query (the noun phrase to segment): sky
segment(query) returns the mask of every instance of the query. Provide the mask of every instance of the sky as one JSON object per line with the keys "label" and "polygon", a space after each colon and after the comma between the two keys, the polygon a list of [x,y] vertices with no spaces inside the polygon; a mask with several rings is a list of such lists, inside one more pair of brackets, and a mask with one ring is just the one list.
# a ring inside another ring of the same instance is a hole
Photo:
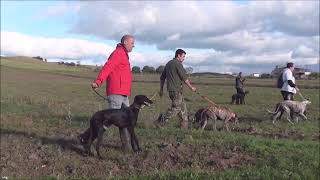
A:
{"label": "sky", "polygon": [[270,73],[276,65],[284,65],[288,62],[293,62],[299,67],[305,67],[315,71],[319,71],[319,1],[189,1],[180,1],[1,1],[1,55],[12,56],[18,55],[25,56],[42,56],[50,61],[71,60],[79,60],[81,64],[103,65],[124,34],[131,34],[135,36],[135,49],[129,54],[131,67],[136,66],[142,67],[146,65],[156,67],[165,64],[174,57],[175,49],[182,48],[187,52],[183,67],[192,67],[195,72],[201,72],[236,73],[241,71],[245,74],[256,73]]}

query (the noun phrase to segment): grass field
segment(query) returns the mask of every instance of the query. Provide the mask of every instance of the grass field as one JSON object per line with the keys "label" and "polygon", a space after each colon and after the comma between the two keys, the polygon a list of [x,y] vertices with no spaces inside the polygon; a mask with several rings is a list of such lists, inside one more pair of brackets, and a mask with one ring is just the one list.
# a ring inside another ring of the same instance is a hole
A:
{"label": "grass field", "polygon": [[[282,100],[279,90],[275,88],[275,80],[247,79],[247,90],[251,91],[246,98],[246,105],[230,105],[231,96],[235,91],[233,84],[235,79],[202,77],[191,77],[199,91],[221,106],[229,107],[240,116],[240,124],[233,131],[227,132],[221,128],[223,124],[218,122],[218,131],[212,131],[212,123],[203,131],[195,129],[191,124],[188,130],[179,130],[177,119],[173,119],[162,129],[156,128],[153,123],[159,113],[165,111],[170,103],[167,93],[162,99],[156,96],[154,104],[141,110],[138,121],[137,134],[143,151],[139,153],[125,153],[121,151],[118,130],[114,127],[105,132],[102,150],[102,155],[105,159],[100,161],[95,157],[86,157],[82,155],[82,147],[78,144],[76,136],[88,127],[88,120],[93,113],[107,107],[106,103],[91,90],[90,84],[97,74],[88,68],[63,66],[52,63],[45,63],[21,56],[20,58],[1,58],[1,178],[28,178],[63,179],[67,178],[164,179],[319,179],[319,137],[319,80],[298,80],[297,82],[304,96],[310,99],[312,103],[307,109],[308,120],[292,125],[284,119],[280,120],[274,126],[266,109],[273,110],[276,103]],[[134,95],[141,94],[152,96],[159,88],[159,75],[134,75],[134,80],[131,101]],[[207,102],[197,95],[185,88],[185,95],[189,100],[187,104],[190,113],[196,112],[199,108],[208,106]],[[104,94],[105,87],[99,89],[100,94]],[[299,96],[295,96],[295,100],[300,100]]]}

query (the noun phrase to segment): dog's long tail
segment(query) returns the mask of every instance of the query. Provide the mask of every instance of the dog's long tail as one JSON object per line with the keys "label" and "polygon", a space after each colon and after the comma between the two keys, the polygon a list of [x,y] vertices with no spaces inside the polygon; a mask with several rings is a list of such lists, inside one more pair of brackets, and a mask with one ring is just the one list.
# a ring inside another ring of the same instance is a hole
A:
{"label": "dog's long tail", "polygon": [[271,114],[275,114],[279,112],[280,108],[280,104],[278,103],[276,106],[276,108],[274,112],[271,111],[267,109],[267,111]]}
{"label": "dog's long tail", "polygon": [[276,114],[278,112],[276,111],[274,112],[267,109],[268,113],[272,114]]}

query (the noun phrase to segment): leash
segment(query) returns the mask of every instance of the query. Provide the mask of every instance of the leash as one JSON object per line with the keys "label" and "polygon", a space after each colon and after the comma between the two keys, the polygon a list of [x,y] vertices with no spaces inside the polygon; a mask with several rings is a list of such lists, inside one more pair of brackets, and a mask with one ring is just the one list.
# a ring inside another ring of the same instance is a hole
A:
{"label": "leash", "polygon": [[300,90],[301,89],[297,90],[300,97],[304,100],[306,100],[306,98],[304,98]]}
{"label": "leash", "polygon": [[97,95],[101,97],[105,100],[107,101],[107,98],[106,98],[96,91],[96,89],[92,88],[92,89]]}
{"label": "leash", "polygon": [[[149,99],[152,100],[156,97],[156,96],[158,93],[159,92],[155,92],[151,98]],[[142,105],[140,109],[144,108],[145,106],[146,105]]]}
{"label": "leash", "polygon": [[196,91],[197,94],[201,97],[207,101],[212,105],[218,107],[220,107],[218,105],[208,98],[200,93],[201,92]]}
{"label": "leash", "polygon": [[[107,101],[107,98],[106,98],[100,94],[100,93],[95,90],[97,89],[92,88],[92,89],[97,95],[101,97],[105,100]],[[155,93],[154,94],[150,99],[151,100],[153,100],[157,94],[157,92]],[[142,108],[146,105],[142,105],[142,107],[140,108]]]}

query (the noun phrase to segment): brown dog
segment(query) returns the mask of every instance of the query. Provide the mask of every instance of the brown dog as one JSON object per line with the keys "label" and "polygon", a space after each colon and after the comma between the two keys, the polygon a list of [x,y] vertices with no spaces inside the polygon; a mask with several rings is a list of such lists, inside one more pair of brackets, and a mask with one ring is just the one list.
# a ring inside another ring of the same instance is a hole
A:
{"label": "brown dog", "polygon": [[229,125],[228,127],[229,122],[233,122],[238,123],[238,118],[236,114],[228,108],[224,107],[210,106],[206,108],[202,108],[197,111],[194,116],[194,123],[196,123],[199,128],[199,126],[203,129],[205,128],[209,119],[215,120],[214,121],[214,128],[216,131],[216,120],[220,120],[224,121],[224,126],[227,131],[229,131]]}

